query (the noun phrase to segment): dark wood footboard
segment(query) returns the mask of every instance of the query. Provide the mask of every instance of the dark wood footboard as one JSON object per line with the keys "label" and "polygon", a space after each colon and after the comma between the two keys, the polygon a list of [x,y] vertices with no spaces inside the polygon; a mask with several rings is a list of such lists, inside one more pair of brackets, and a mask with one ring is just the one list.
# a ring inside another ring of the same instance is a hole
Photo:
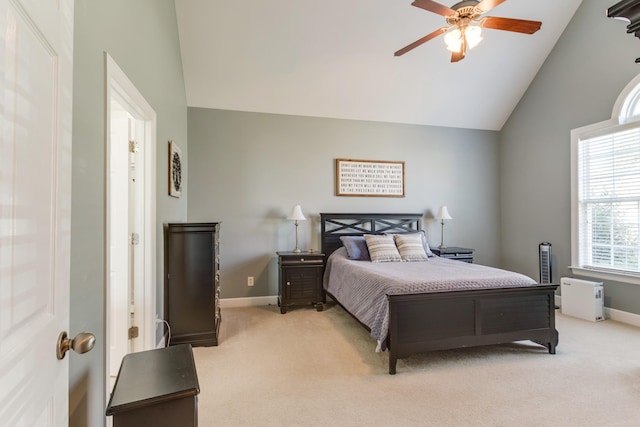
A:
{"label": "dark wood footboard", "polygon": [[466,291],[388,296],[390,308],[389,331],[387,341],[389,352],[389,374],[395,374],[397,360],[419,352],[506,343],[523,340],[530,340],[545,346],[550,354],[555,354],[558,338],[555,322],[554,295],[557,285],[539,285],[532,287]]}

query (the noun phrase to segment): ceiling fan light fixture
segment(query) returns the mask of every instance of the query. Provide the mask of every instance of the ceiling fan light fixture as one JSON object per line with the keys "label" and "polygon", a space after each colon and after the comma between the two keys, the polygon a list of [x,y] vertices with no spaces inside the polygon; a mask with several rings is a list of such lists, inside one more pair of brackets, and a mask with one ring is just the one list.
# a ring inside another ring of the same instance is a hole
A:
{"label": "ceiling fan light fixture", "polygon": [[468,25],[465,30],[465,35],[469,49],[473,48],[480,43],[483,39],[481,35],[481,27],[476,25]]}
{"label": "ceiling fan light fixture", "polygon": [[458,27],[446,33],[444,40],[448,50],[452,52],[461,52],[465,40],[468,48],[471,49],[478,45],[483,39],[481,35],[482,31],[480,26],[474,25],[468,25],[461,31]]}
{"label": "ceiling fan light fixture", "polygon": [[448,50],[452,52],[460,52],[462,47],[463,40],[461,31],[457,28],[453,30],[446,33],[444,40]]}
{"label": "ceiling fan light fixture", "polygon": [[[447,25],[432,32],[399,50],[394,53],[395,56],[400,56],[443,34],[447,49],[452,52],[451,62],[458,62],[465,58],[467,49],[471,49],[478,45],[483,39],[482,35],[482,28],[528,34],[533,34],[541,28],[542,22],[537,21],[491,16],[482,17],[483,15],[507,0],[461,0],[450,7],[444,5],[434,0],[414,0],[411,5],[439,15],[445,18]],[[631,3],[638,3],[640,0],[624,0]]]}

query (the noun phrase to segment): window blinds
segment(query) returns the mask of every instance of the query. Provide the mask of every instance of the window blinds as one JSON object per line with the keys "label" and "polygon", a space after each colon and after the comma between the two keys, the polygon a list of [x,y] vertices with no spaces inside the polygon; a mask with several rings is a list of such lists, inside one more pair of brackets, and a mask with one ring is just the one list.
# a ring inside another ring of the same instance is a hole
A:
{"label": "window blinds", "polygon": [[578,198],[579,216],[580,266],[585,267],[623,270],[631,272],[640,272],[639,256],[640,252],[639,237],[640,211],[640,129],[636,128],[580,140],[578,156],[579,191]]}

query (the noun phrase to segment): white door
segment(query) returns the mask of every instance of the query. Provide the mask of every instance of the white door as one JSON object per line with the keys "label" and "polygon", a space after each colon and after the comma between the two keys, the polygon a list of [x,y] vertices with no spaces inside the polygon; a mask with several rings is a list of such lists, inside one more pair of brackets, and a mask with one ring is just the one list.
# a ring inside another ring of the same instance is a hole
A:
{"label": "white door", "polygon": [[128,353],[146,349],[137,336],[129,337],[129,327],[139,328],[142,321],[138,298],[144,299],[144,254],[141,248],[140,235],[144,225],[143,211],[144,207],[143,192],[140,187],[144,185],[144,177],[137,166],[140,147],[139,141],[144,141],[144,122],[133,118],[116,100],[111,100],[110,129],[110,142],[108,151],[110,152],[110,172],[108,184],[109,192],[109,209],[108,222],[110,251],[108,260],[110,271],[109,283],[110,303],[109,313],[110,317],[109,353],[111,382],[114,382],[119,370],[122,359]]}
{"label": "white door", "polygon": [[108,260],[110,275],[108,284],[110,299],[110,334],[109,339],[110,347],[110,375],[114,383],[123,357],[131,351],[130,341],[128,337],[128,330],[132,323],[130,317],[132,303],[129,260],[130,256],[129,205],[129,142],[131,138],[129,132],[129,123],[132,117],[113,99],[110,117],[110,145],[109,152],[110,160],[109,164],[110,174],[108,179],[109,205],[108,225],[109,233],[109,256]]}
{"label": "white door", "polygon": [[130,309],[131,325],[137,328],[136,338],[130,340],[130,353],[149,349],[154,347],[146,347],[143,338],[154,331],[145,331],[143,314],[146,308],[144,274],[144,247],[141,237],[144,233],[144,164],[140,151],[144,145],[144,122],[140,120],[130,119],[129,124],[130,143],[128,180],[129,188],[128,214],[129,226],[129,235],[132,236],[129,252],[130,257],[129,262],[130,298],[131,302]]}
{"label": "white door", "polygon": [[70,214],[71,188],[73,18],[73,0],[0,0],[0,110],[1,114],[0,163],[0,424],[8,426],[68,426],[68,356],[60,361],[56,356],[56,343],[60,333],[69,327]]}

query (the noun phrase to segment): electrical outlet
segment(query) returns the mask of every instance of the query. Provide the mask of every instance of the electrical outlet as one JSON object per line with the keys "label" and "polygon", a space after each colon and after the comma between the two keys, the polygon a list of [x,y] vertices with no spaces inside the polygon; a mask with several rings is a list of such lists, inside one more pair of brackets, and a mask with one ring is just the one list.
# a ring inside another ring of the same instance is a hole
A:
{"label": "electrical outlet", "polygon": [[254,286],[254,278],[253,276],[249,276],[247,279],[247,285],[250,286]]}

